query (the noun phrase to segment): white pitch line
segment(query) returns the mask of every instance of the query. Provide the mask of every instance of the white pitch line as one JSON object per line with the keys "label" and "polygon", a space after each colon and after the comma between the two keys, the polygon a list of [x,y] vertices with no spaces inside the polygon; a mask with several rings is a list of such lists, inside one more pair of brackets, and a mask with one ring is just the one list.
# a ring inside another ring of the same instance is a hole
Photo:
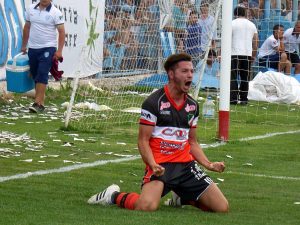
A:
{"label": "white pitch line", "polygon": [[[29,178],[27,177],[38,175],[45,175],[55,173],[61,173],[79,169],[84,168],[93,167],[101,165],[104,165],[108,163],[117,163],[125,161],[129,161],[134,160],[140,158],[140,157],[141,156],[137,155],[132,157],[123,159],[109,160],[104,160],[96,161],[91,163],[79,164],[55,169],[43,170],[13,175],[12,176],[0,177],[0,183],[11,180]],[[280,132],[272,133],[268,133],[264,135],[256,136],[246,138],[242,138],[238,140],[240,141],[245,141],[262,139],[279,135],[289,134],[300,133],[300,129],[295,131]],[[226,144],[226,142],[218,142],[211,144],[202,146],[202,148],[214,148]],[[262,177],[267,175],[258,175],[260,174],[255,175],[255,174],[251,176],[259,176]],[[300,178],[294,178],[292,179],[296,180],[300,179]],[[283,176],[282,179],[284,178]]]}
{"label": "white pitch line", "polygon": [[300,181],[300,177],[292,177],[280,176],[276,176],[261,174],[244,173],[240,172],[226,171],[225,173],[238,175],[249,176],[256,177],[269,178],[274,179],[287,180],[291,180]]}
{"label": "white pitch line", "polygon": [[0,177],[0,183],[11,180],[22,179],[27,178],[31,176],[45,175],[50,174],[57,173],[61,173],[68,172],[73,170],[77,170],[83,168],[96,167],[94,166],[104,165],[110,163],[118,163],[127,161],[131,161],[137,159],[138,159],[141,157],[138,155],[130,157],[121,159],[109,160],[101,160],[90,163],[79,164],[55,169],[43,170],[31,172],[29,172],[21,174],[17,174],[12,176]]}

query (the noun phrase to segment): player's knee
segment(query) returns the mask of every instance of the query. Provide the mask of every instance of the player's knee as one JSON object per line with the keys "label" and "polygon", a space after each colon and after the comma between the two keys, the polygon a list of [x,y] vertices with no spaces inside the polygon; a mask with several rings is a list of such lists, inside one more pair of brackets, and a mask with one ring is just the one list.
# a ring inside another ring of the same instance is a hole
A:
{"label": "player's knee", "polygon": [[283,62],[287,61],[288,58],[286,53],[282,53],[281,56],[281,60],[279,60]]}
{"label": "player's knee", "polygon": [[229,211],[229,204],[227,200],[224,200],[219,206],[217,212],[224,213],[228,213]]}

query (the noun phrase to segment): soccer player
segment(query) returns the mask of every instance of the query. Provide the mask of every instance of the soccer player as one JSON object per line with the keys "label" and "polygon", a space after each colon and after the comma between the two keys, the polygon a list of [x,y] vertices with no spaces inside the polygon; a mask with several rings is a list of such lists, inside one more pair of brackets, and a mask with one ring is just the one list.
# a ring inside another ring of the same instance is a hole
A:
{"label": "soccer player", "polygon": [[191,87],[193,76],[193,66],[191,56],[185,53],[170,55],[164,65],[169,81],[164,87],[154,92],[146,99],[142,105],[138,139],[138,147],[143,160],[146,165],[141,194],[120,192],[119,186],[113,184],[101,192],[92,196],[88,201],[89,204],[98,204],[107,205],[116,204],[120,207],[133,210],[152,211],[157,210],[160,203],[161,197],[165,195],[172,190],[181,198],[180,203],[193,205],[204,210],[215,212],[228,212],[229,207],[228,202],[218,187],[206,173],[198,166],[197,162],[209,170],[219,172],[223,172],[225,168],[224,162],[210,162],[202,150],[197,141],[196,130],[199,113],[199,104],[187,94]]}

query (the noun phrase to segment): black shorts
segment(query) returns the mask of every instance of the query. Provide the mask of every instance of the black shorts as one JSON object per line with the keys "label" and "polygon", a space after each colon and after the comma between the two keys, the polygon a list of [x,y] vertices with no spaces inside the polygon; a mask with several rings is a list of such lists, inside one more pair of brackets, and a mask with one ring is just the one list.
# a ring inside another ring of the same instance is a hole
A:
{"label": "black shorts", "polygon": [[165,163],[159,164],[165,168],[165,172],[163,176],[158,177],[154,175],[150,169],[145,171],[144,183],[146,183],[154,180],[158,180],[164,182],[164,189],[162,195],[162,197],[168,193],[172,190],[179,196],[180,196],[183,201],[195,201],[199,199],[199,198],[209,186],[209,185],[213,183],[212,179],[201,169],[195,161],[185,163]]}
{"label": "black shorts", "polygon": [[294,67],[295,63],[296,64],[300,63],[300,61],[298,53],[296,52],[290,53],[292,52],[286,52],[286,53],[288,57],[288,58]]}

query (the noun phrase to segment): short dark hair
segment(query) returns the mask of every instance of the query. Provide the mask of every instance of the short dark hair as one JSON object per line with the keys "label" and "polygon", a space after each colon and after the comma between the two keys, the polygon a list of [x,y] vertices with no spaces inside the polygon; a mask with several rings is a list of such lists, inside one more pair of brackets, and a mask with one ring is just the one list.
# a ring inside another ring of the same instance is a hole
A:
{"label": "short dark hair", "polygon": [[182,61],[187,61],[192,62],[192,59],[190,55],[186,53],[180,53],[176,54],[173,54],[168,57],[164,64],[164,67],[167,73],[170,69],[173,69],[176,64]]}
{"label": "short dark hair", "polygon": [[245,17],[246,15],[246,9],[245,8],[241,6],[237,6],[234,10],[234,16],[241,17]]}
{"label": "short dark hair", "polygon": [[284,28],[284,26],[280,24],[275,24],[277,25],[274,25],[273,29],[273,33],[274,35],[275,31],[279,29],[280,28]]}

